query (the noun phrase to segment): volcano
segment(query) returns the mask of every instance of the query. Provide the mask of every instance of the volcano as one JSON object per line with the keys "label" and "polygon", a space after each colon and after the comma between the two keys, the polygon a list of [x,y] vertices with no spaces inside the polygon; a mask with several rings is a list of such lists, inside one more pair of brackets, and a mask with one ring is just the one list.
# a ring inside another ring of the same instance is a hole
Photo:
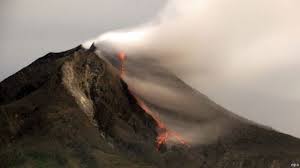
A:
{"label": "volcano", "polygon": [[[173,85],[183,88],[190,94],[189,99],[199,103],[199,113],[205,114],[209,113],[218,116],[216,120],[205,122],[213,122],[217,130],[226,130],[226,134],[219,136],[210,143],[191,145],[185,145],[181,143],[170,145],[165,141],[161,142],[159,149],[157,149],[157,138],[161,135],[159,130],[160,124],[155,117],[149,113],[121,77],[118,69],[100,56],[95,54],[95,46],[88,49],[79,46],[68,51],[57,53],[50,53],[38,59],[15,74],[2,81],[0,87],[0,167],[67,167],[74,168],[78,167],[99,168],[153,168],[247,168],[275,168],[300,166],[300,140],[296,138],[256,124],[233,114],[215,103],[207,97],[187,86],[176,77],[167,76],[173,80]],[[142,100],[148,107],[159,109],[162,113],[172,111],[152,104],[146,100]],[[201,121],[195,121],[185,116],[173,116],[179,119],[186,120],[201,124]],[[203,127],[202,134],[206,135],[207,130]]]}

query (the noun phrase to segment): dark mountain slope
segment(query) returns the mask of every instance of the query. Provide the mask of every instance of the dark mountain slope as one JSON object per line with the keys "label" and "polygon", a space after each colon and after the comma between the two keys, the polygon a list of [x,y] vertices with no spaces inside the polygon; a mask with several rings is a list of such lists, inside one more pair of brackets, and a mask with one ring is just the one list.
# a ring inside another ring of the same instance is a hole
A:
{"label": "dark mountain slope", "polygon": [[[175,167],[179,168],[183,167],[194,168],[204,167],[214,168],[218,167],[235,168],[265,168],[290,167],[291,163],[300,163],[300,141],[293,137],[251,123],[232,115],[226,110],[211,101],[205,96],[199,93],[192,96],[193,101],[201,100],[201,113],[209,113],[206,109],[227,119],[221,122],[231,122],[226,134],[209,144],[189,147],[178,145],[166,148],[160,151],[156,151],[157,122],[141,108],[128,89],[126,84],[120,79],[118,70],[97,56],[92,49],[86,50],[80,47],[61,53],[49,53],[0,83],[0,167],[107,167]],[[177,86],[184,87],[180,81]],[[192,88],[185,87],[187,90]]]}
{"label": "dark mountain slope", "polygon": [[[195,127],[200,129],[191,132],[200,135],[197,140],[201,143],[201,138],[213,137],[207,145],[202,145],[194,146],[190,149],[192,156],[198,156],[199,152],[203,161],[202,167],[227,167],[231,168],[238,167],[263,167],[290,167],[291,163],[300,163],[300,141],[296,138],[276,131],[270,128],[255,123],[239,116],[225,109],[209,99],[208,97],[200,93],[187,85],[182,81],[161,67],[156,66],[160,64],[151,64],[152,60],[143,60],[144,57],[140,57],[140,59],[128,60],[128,70],[131,75],[141,79],[142,83],[146,81],[150,83],[154,81],[157,85],[166,87],[168,91],[175,93],[177,101],[172,102],[168,100],[160,103],[151,95],[151,99],[145,95],[148,106],[152,107],[155,111],[159,111],[161,118],[166,117],[164,121],[168,125],[176,128],[177,124],[182,126],[186,129],[178,130],[182,135]],[[165,100],[159,98],[163,93],[158,94],[158,100]]]}
{"label": "dark mountain slope", "polygon": [[67,52],[55,54],[51,53],[33,63],[11,77],[3,81],[0,86],[1,94],[0,118],[1,160],[2,166],[9,167],[28,165],[30,167],[48,165],[48,167],[92,167],[101,167],[105,166],[114,167],[119,165],[133,167],[129,160],[136,160],[141,153],[150,155],[155,152],[156,122],[138,106],[127,90],[125,83],[121,81],[114,69],[90,51],[86,51],[78,47]]}

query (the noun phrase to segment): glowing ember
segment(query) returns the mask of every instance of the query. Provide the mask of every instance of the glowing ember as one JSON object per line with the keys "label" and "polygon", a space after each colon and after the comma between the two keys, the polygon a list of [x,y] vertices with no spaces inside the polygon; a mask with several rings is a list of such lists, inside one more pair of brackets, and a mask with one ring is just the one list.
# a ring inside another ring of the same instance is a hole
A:
{"label": "glowing ember", "polygon": [[169,134],[169,133],[170,132],[166,131],[163,133],[159,134],[159,135],[156,139],[157,146],[157,150],[159,150],[161,146],[161,145],[165,144],[168,138]]}
{"label": "glowing ember", "polygon": [[119,52],[118,55],[118,59],[119,59],[121,63],[120,64],[120,74],[121,76],[125,74],[125,71],[124,62],[126,58],[125,52]]}
{"label": "glowing ember", "polygon": [[[145,105],[143,101],[133,94],[134,97],[136,98],[137,102],[142,109],[147,113],[153,117],[153,118],[156,122],[158,126],[158,131],[157,129],[158,135],[156,141],[157,147],[156,145],[157,150],[160,150],[161,146],[161,145],[165,144],[168,139],[172,137],[173,137],[182,144],[188,146],[189,148],[189,146],[181,136],[177,133],[168,129],[167,128],[163,122],[160,119],[158,115],[159,114],[154,113]],[[120,76],[122,77],[125,73],[124,60],[125,62],[126,57],[125,53],[121,51],[121,52],[118,53],[118,58],[120,61]],[[128,88],[129,90],[131,89],[129,88]]]}
{"label": "glowing ember", "polygon": [[119,52],[118,57],[122,62],[122,64],[125,60],[125,56],[126,58],[125,52],[121,52],[123,51]]}

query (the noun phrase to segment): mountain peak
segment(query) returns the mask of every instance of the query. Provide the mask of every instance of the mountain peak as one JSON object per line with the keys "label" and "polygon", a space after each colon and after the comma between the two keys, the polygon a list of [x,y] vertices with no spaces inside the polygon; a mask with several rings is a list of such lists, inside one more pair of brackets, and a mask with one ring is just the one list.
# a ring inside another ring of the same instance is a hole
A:
{"label": "mountain peak", "polygon": [[[129,90],[127,84],[120,78],[118,70],[95,54],[95,46],[93,45],[87,50],[78,46],[70,50],[59,53],[49,53],[0,83],[0,159],[2,166],[7,167],[51,167],[165,167],[186,167],[190,168],[203,167],[251,167],[255,168],[270,167],[283,167],[290,164],[290,160],[300,161],[300,141],[296,138],[237,119],[231,116],[227,116],[227,122],[237,122],[234,127],[228,129],[228,133],[209,144],[191,146],[175,145],[169,148],[165,146],[159,152],[156,148],[157,129],[158,124],[154,118],[143,109]],[[204,95],[198,94],[208,101]],[[222,108],[214,108],[214,110],[222,110]]]}

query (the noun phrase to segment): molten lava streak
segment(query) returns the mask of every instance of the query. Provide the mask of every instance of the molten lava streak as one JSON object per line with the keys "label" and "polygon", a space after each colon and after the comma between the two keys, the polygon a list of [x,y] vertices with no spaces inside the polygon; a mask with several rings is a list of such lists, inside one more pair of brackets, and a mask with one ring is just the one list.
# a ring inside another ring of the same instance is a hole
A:
{"label": "molten lava streak", "polygon": [[[156,146],[157,150],[160,150],[161,146],[161,145],[165,144],[168,139],[174,137],[177,141],[186,146],[189,147],[189,146],[186,142],[179,134],[174,131],[168,129],[165,124],[161,121],[157,113],[153,113],[145,104],[142,100],[135,95],[134,94],[132,95],[136,98],[137,102],[144,111],[153,117],[153,118],[156,122],[158,126],[157,130],[158,134],[157,138],[156,139]],[[121,78],[125,73],[125,69],[124,64],[126,58],[126,54],[122,51],[118,53],[118,58],[120,61],[120,74]],[[130,91],[130,88],[129,89]]]}
{"label": "molten lava streak", "polygon": [[119,52],[118,54],[118,58],[120,61],[120,76],[122,77],[125,73],[125,69],[124,64],[126,57],[125,52]]}

